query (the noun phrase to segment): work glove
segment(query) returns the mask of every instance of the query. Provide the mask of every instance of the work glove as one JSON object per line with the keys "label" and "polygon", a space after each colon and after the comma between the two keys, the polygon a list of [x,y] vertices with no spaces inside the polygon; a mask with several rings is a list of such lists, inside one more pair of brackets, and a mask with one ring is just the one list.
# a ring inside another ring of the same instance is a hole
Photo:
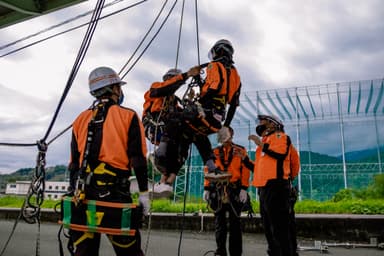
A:
{"label": "work glove", "polygon": [[226,142],[230,139],[231,139],[231,134],[229,128],[225,126],[224,126],[218,131],[217,136],[217,142],[222,144]]}
{"label": "work glove", "polygon": [[148,215],[150,208],[149,195],[148,191],[144,192],[140,192],[139,197],[139,203],[142,208],[143,208],[143,212],[144,216],[148,216]]}
{"label": "work glove", "polygon": [[209,201],[210,197],[210,191],[206,190],[204,190],[203,197],[203,198],[207,203]]}
{"label": "work glove", "polygon": [[239,195],[239,199],[241,203],[246,203],[247,199],[248,199],[248,195],[246,190],[242,189],[241,190]]}

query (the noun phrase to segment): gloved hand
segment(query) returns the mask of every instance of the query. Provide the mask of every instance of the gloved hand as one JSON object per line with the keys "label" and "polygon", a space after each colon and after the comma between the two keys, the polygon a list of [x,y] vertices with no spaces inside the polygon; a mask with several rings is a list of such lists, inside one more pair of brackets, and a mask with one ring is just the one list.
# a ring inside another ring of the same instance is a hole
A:
{"label": "gloved hand", "polygon": [[210,191],[206,190],[204,190],[203,197],[203,198],[207,203],[209,201],[210,197]]}
{"label": "gloved hand", "polygon": [[148,216],[149,211],[150,209],[149,194],[146,190],[146,192],[140,192],[139,197],[139,203],[142,207],[143,208],[143,212],[144,216]]}
{"label": "gloved hand", "polygon": [[241,190],[239,195],[239,199],[241,203],[245,203],[247,201],[248,195],[246,190],[242,189]]}
{"label": "gloved hand", "polygon": [[225,126],[224,126],[218,131],[217,136],[217,142],[222,144],[226,142],[230,139],[231,139],[231,134],[229,128]]}

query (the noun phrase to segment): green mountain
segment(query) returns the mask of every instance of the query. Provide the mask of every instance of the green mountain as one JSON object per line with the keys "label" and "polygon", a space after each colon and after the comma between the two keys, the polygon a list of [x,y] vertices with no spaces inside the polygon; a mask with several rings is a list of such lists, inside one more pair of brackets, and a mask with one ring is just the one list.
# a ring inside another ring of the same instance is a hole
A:
{"label": "green mountain", "polygon": [[[300,151],[301,164],[325,164],[342,163],[342,159],[340,156],[336,157],[331,156],[314,152],[304,151]],[[7,183],[14,182],[22,180],[31,180],[34,174],[35,170],[34,168],[22,168],[13,173],[0,175],[0,191],[4,191]],[[355,151],[346,153],[346,158],[347,162],[353,162],[378,163],[377,149],[366,149],[368,150]],[[66,174],[67,167],[63,165],[59,165],[52,167],[47,167],[45,171],[46,173],[46,180],[53,181],[64,181],[67,177],[68,173]],[[202,165],[202,161],[200,155],[196,152],[197,153],[192,155],[191,164],[194,165]],[[381,158],[383,162],[384,156],[384,147],[380,149],[381,154]],[[254,158],[255,151],[248,152],[251,159],[255,159]],[[188,164],[190,160],[186,160],[186,164]]]}
{"label": "green mountain", "polygon": [[[35,168],[22,168],[13,173],[0,175],[0,191],[5,191],[6,185],[8,183],[19,181],[31,180],[35,173]],[[56,181],[64,181],[66,178],[66,173],[67,167],[63,165],[56,165],[58,166],[51,167],[47,167],[45,170],[45,180]]]}
{"label": "green mountain", "polygon": [[300,151],[300,160],[301,164],[327,164],[342,163],[342,161],[340,158],[327,155],[314,152],[306,151]]}

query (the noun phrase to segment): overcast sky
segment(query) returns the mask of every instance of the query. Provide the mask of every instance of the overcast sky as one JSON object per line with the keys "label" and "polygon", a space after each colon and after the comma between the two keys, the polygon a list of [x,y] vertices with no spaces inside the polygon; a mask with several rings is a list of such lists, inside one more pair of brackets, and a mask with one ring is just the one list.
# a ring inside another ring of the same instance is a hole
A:
{"label": "overcast sky", "polygon": [[[234,60],[241,76],[244,92],[260,90],[370,79],[383,78],[384,64],[384,3],[380,0],[310,0],[267,0],[199,0],[198,5],[200,63],[208,62],[207,54],[210,48],[218,39],[225,38],[232,42],[235,49]],[[0,58],[0,142],[33,143],[44,137],[60,99],[73,66],[86,30],[85,26]],[[88,92],[87,78],[90,71],[99,66],[109,66],[119,72],[131,56],[152,23],[165,1],[149,0],[144,3],[103,20],[99,22],[87,53],[69,93],[60,111],[48,141],[68,126],[79,113],[90,105],[93,99]],[[123,105],[134,109],[141,115],[144,93],[152,82],[160,80],[167,69],[176,65],[177,47],[182,1],[178,1],[175,9],[158,35],[143,56],[124,78],[127,84],[124,88],[125,100]],[[0,56],[23,46],[84,23],[90,20],[89,15],[9,47],[4,46],[93,9],[97,1],[91,0],[68,8],[7,27],[0,30]],[[194,1],[186,1],[180,46],[177,62],[179,67],[185,71],[198,63]],[[27,167],[35,167],[36,148],[0,147],[0,172],[4,173]],[[49,146],[47,157],[47,166],[69,163],[69,131]],[[102,16],[130,5],[137,1],[124,0],[104,9]],[[174,1],[168,1],[160,21],[164,18]],[[144,44],[155,34],[153,30]],[[155,31],[159,28],[158,22]]]}

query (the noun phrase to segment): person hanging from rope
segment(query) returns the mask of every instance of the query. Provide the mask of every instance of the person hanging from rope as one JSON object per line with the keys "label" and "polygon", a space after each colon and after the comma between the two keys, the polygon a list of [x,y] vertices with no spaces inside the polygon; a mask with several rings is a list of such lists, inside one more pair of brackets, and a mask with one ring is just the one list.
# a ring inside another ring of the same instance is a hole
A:
{"label": "person hanging from rope", "polygon": [[296,249],[296,234],[292,228],[292,210],[293,206],[291,202],[291,181],[299,174],[300,164],[299,156],[289,137],[284,131],[284,126],[281,120],[277,117],[273,115],[258,115],[259,123],[256,128],[257,135],[249,135],[249,140],[254,141],[257,146],[253,180],[252,185],[258,188],[260,203],[260,213],[268,245],[267,253],[271,256],[280,255],[288,256],[297,255]]}
{"label": "person hanging from rope", "polygon": [[[145,101],[143,105],[143,111],[142,120],[145,130],[145,134],[147,138],[152,144],[157,145],[160,143],[160,139],[164,133],[177,133],[180,126],[180,118],[182,110],[181,101],[175,94],[175,93],[185,82],[189,77],[199,75],[200,69],[195,67],[184,73],[181,70],[173,68],[169,69],[163,76],[163,82],[154,82],[144,96]],[[153,192],[154,198],[161,197],[169,197],[173,192],[173,184],[176,178],[178,172],[184,162],[179,161],[177,157],[175,158],[177,147],[175,140],[167,143],[167,149],[159,149],[162,150],[169,150],[170,155],[176,160],[174,161],[167,161],[163,166],[158,166],[159,170],[162,174],[159,182],[154,185]]]}
{"label": "person hanging from rope", "polygon": [[[227,256],[227,251],[226,247],[227,233],[229,232],[229,255],[234,256],[238,256],[242,255],[242,233],[240,219],[241,213],[246,205],[250,203],[247,191],[249,184],[250,171],[254,169],[254,162],[248,157],[246,149],[242,146],[233,143],[234,130],[230,127],[226,127],[222,129],[229,129],[228,133],[218,133],[218,142],[222,144],[213,150],[216,159],[215,163],[223,173],[228,173],[232,175],[229,179],[215,180],[204,179],[204,200],[208,202],[210,208],[214,210],[215,222],[215,233],[217,249],[214,255]],[[229,230],[227,229],[227,212],[228,214]]]}
{"label": "person hanging from rope", "polygon": [[[133,169],[136,176],[140,192],[139,202],[143,209],[143,214],[147,215],[149,210],[148,185],[146,154],[146,145],[143,126],[135,111],[121,106],[124,96],[121,86],[125,84],[114,70],[108,67],[98,67],[89,74],[89,84],[90,92],[96,99],[92,107],[82,112],[73,123],[73,128],[71,146],[71,157],[69,166],[71,187],[74,188],[74,197],[80,200],[84,199],[123,203],[132,203],[129,178]],[[98,255],[100,240],[100,233],[78,231],[70,229],[70,237],[75,247],[74,255],[79,256]],[[137,229],[134,236],[114,235],[107,235],[117,255],[131,255],[142,256],[140,233]]]}
{"label": "person hanging from rope", "polygon": [[[205,81],[200,83],[201,75],[195,76],[200,90],[198,97],[192,98],[183,98],[183,105],[182,130],[175,134],[163,134],[156,156],[159,166],[163,165],[167,160],[167,149],[166,143],[175,140],[174,136],[182,133],[180,143],[179,158],[183,160],[187,158],[189,146],[193,143],[197,148],[202,158],[204,163],[208,168],[208,175],[220,176],[219,170],[214,163],[215,158],[212,151],[212,146],[207,136],[217,132],[224,126],[228,127],[233,119],[236,110],[239,104],[239,100],[241,85],[240,77],[234,65],[233,58],[234,49],[230,41],[225,39],[222,39],[217,41],[209,51],[209,57],[211,62],[206,65],[198,66],[195,68],[202,68],[206,66],[206,74]],[[226,108],[229,104],[228,112],[226,114]]]}

